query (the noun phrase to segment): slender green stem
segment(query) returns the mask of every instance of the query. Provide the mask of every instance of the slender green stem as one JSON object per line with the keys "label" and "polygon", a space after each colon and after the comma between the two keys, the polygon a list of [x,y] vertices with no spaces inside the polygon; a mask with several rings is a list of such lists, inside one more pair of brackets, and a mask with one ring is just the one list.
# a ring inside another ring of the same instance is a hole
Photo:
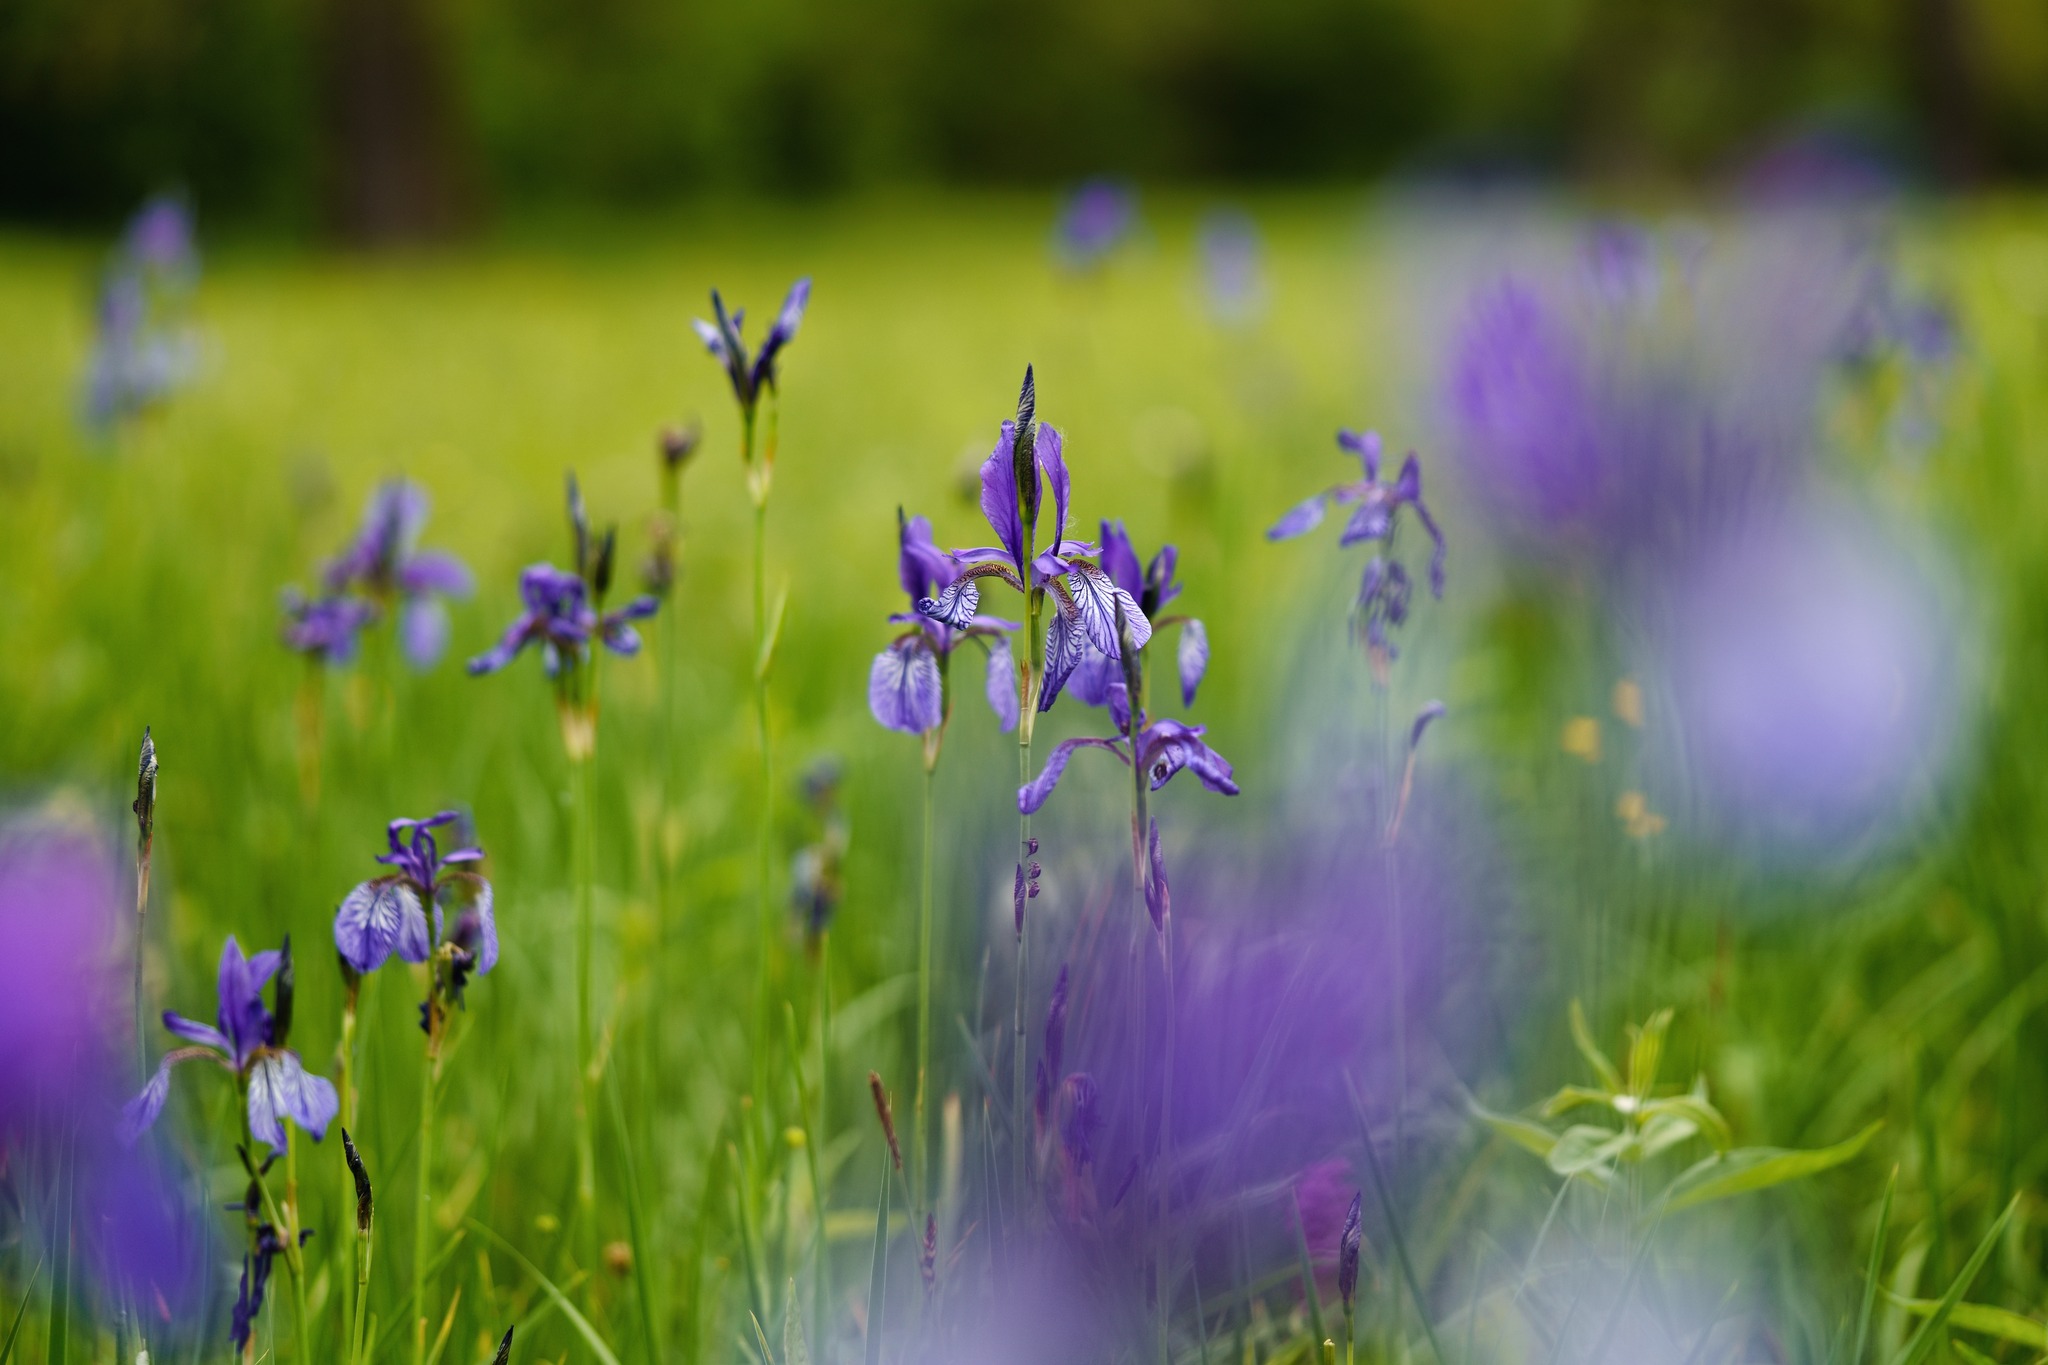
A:
{"label": "slender green stem", "polygon": [[[1012,1202],[1021,1220],[1026,1202],[1027,1154],[1031,1136],[1026,1122],[1027,1049],[1025,1000],[1028,980],[1028,913],[1020,910],[1016,917],[1015,982],[1013,996],[1013,1037],[1011,1087],[1012,1159]],[[1019,746],[1019,786],[1027,785],[1031,779],[1031,748],[1028,720],[1019,727],[1024,736]],[[1028,879],[1030,836],[1030,814],[1020,814],[1019,866]]]}
{"label": "slender green stem", "polygon": [[593,821],[591,807],[591,756],[571,756],[572,856],[575,896],[577,1034],[575,1104],[578,1203],[586,1226],[594,1214],[595,1199],[594,1145],[592,1140],[590,1090],[593,1061],[592,996],[593,904]]}
{"label": "slender green stem", "polygon": [[754,511],[751,565],[754,649],[751,662],[756,726],[761,764],[761,786],[756,869],[758,947],[754,1073],[754,1091],[763,1121],[767,1121],[768,1053],[771,1041],[770,1005],[775,924],[770,888],[772,870],[771,849],[774,802],[774,788],[768,692],[765,548],[769,488],[767,468],[755,463],[755,414],[750,410],[744,414],[742,428],[743,456],[748,472]]}
{"label": "slender green stem", "polygon": [[287,1264],[292,1273],[295,1343],[298,1359],[302,1362],[312,1359],[313,1349],[307,1298],[307,1278],[304,1268],[300,1234],[301,1226],[297,1164],[299,1142],[296,1129],[288,1121],[283,1125],[286,1144],[286,1198],[284,1207],[287,1221],[281,1225],[287,1249]]}
{"label": "slender green stem", "polygon": [[[419,1155],[412,1272],[415,1321],[413,1348],[413,1365],[425,1365],[430,1315],[428,1293],[428,1266],[430,1253],[432,1152],[435,1121],[435,1077],[436,1063],[434,1035],[430,1032],[428,1045],[422,1056],[417,1147]],[[431,1029],[433,1002],[430,986],[429,1008]]]}
{"label": "slender green stem", "polygon": [[[337,1129],[349,1133],[356,1127],[354,1097],[352,1091],[354,1079],[353,1058],[360,980],[353,978],[347,983],[337,1055],[336,1082],[338,1100]],[[341,1323],[346,1331],[360,1314],[360,1281],[362,1250],[359,1244],[351,1252],[356,1262],[357,1276],[337,1273],[341,1283]],[[354,1183],[352,1174],[344,1161],[340,1172],[336,1209],[353,1208]],[[345,1360],[351,1365],[355,1354],[351,1348]],[[338,1253],[341,1239],[335,1238]]]}
{"label": "slender green stem", "polygon": [[918,963],[917,1072],[915,1093],[913,1141],[913,1211],[920,1221],[928,1209],[928,1092],[929,1088],[934,879],[934,765],[927,765],[923,785],[922,822],[922,863]]}
{"label": "slender green stem", "polygon": [[[355,1272],[353,1284],[353,1299],[347,1365],[358,1365],[363,1356],[366,1325],[367,1293],[373,1250],[372,1227],[360,1228],[355,1243]],[[349,1201],[345,1199],[342,1207],[347,1207]]]}

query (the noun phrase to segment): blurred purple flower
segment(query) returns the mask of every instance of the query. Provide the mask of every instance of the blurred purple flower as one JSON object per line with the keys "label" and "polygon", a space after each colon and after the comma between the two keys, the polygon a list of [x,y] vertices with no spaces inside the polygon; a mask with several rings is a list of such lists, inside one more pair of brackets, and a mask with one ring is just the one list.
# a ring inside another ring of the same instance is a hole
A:
{"label": "blurred purple flower", "polygon": [[186,1321],[199,1305],[204,1286],[205,1211],[147,1144],[130,1148],[102,1145],[80,1159],[79,1206],[93,1274],[109,1298],[121,1298],[170,1326]]}
{"label": "blurred purple flower", "polygon": [[1240,325],[1255,321],[1265,310],[1268,293],[1264,265],[1264,249],[1256,223],[1247,213],[1220,209],[1205,216],[1197,233],[1204,301],[1213,317],[1227,324]]}
{"label": "blurred purple flower", "polygon": [[102,276],[95,311],[95,338],[82,387],[82,416],[90,427],[101,431],[156,405],[198,373],[199,351],[197,336],[167,315],[196,282],[198,265],[189,210],[174,197],[160,196],[147,202],[131,221]]}
{"label": "blurred purple flower", "polygon": [[[354,971],[365,974],[381,966],[394,951],[406,962],[426,962],[444,933],[444,907],[455,910],[456,926],[449,936],[459,951],[472,957],[478,973],[489,973],[499,955],[491,883],[470,869],[484,857],[480,847],[466,846],[441,854],[433,830],[458,825],[461,815],[451,809],[425,820],[395,819],[386,827],[389,850],[374,859],[395,869],[392,873],[360,883],[345,897],[334,918],[334,938],[338,952]],[[430,935],[424,910],[427,903],[434,906],[434,924]]]}
{"label": "blurred purple flower", "polygon": [[1064,204],[1054,228],[1054,254],[1060,265],[1083,272],[1100,266],[1132,235],[1137,223],[1137,199],[1135,191],[1126,183],[1105,177],[1085,181]]}
{"label": "blurred purple flower", "polygon": [[97,1096],[112,1027],[127,1016],[103,971],[120,926],[123,890],[120,875],[106,850],[88,833],[30,819],[0,827],[0,933],[9,947],[0,957],[0,1145],[11,1129],[43,1115],[56,1117]]}
{"label": "blurred purple flower", "polygon": [[349,595],[329,595],[310,600],[295,587],[287,587],[281,595],[284,618],[281,637],[288,648],[334,667],[351,663],[357,654],[360,632],[379,617],[375,603]]}
{"label": "blurred purple flower", "polygon": [[756,354],[750,358],[742,337],[744,309],[728,314],[718,290],[711,291],[715,323],[698,319],[692,323],[711,355],[724,366],[738,404],[750,420],[762,389],[776,387],[778,354],[794,338],[806,309],[812,281],[806,276],[793,283],[774,322]]}
{"label": "blurred purple flower", "polygon": [[[282,951],[263,951],[246,958],[233,935],[228,936],[220,962],[217,983],[218,1009],[215,1027],[166,1011],[163,1018],[165,1028],[191,1045],[168,1052],[145,1087],[122,1111],[121,1136],[129,1144],[154,1124],[167,1100],[172,1067],[184,1061],[208,1059],[231,1072],[245,1093],[249,1132],[274,1149],[284,1147],[283,1119],[289,1118],[318,1141],[338,1110],[338,1098],[331,1083],[306,1071],[298,1055],[285,1047],[292,1000],[289,964],[289,940]],[[263,1003],[262,990],[275,976],[279,979],[276,1014]]]}
{"label": "blurred purple flower", "polygon": [[629,657],[639,652],[640,637],[630,622],[655,615],[660,603],[651,596],[639,596],[620,608],[600,615],[589,606],[587,586],[581,576],[538,562],[521,572],[520,590],[525,609],[491,650],[470,660],[467,667],[471,675],[484,675],[505,668],[528,644],[539,644],[547,676],[558,677],[565,662],[580,663],[586,658],[593,635],[614,653]]}
{"label": "blurred purple flower", "polygon": [[372,493],[356,538],[325,570],[324,583],[330,595],[357,589],[379,604],[397,604],[401,643],[409,660],[418,668],[430,668],[445,648],[449,624],[440,596],[467,597],[475,585],[469,569],[446,551],[420,550],[417,543],[428,513],[429,501],[424,488],[397,477],[383,482]]}
{"label": "blurred purple flower", "polygon": [[1912,820],[1938,792],[1963,727],[1969,638],[1929,554],[1884,536],[1843,512],[1803,510],[1734,533],[1684,575],[1674,595],[1664,660],[1688,779],[1698,781],[1708,811],[1727,831],[1758,842],[1763,852],[1815,858],[1866,846]]}
{"label": "blurred purple flower", "polygon": [[196,236],[191,210],[183,199],[173,195],[158,195],[148,200],[130,221],[123,240],[123,251],[129,260],[146,270],[179,280],[189,280],[198,270]]}
{"label": "blurred purple flower", "polygon": [[1380,477],[1382,443],[1377,431],[1358,432],[1346,429],[1338,431],[1337,444],[1359,457],[1364,477],[1356,481],[1336,485],[1298,504],[1266,533],[1270,541],[1299,537],[1322,523],[1328,503],[1356,506],[1339,539],[1340,547],[1371,540],[1379,547],[1365,569],[1356,606],[1367,643],[1377,657],[1394,657],[1389,631],[1406,621],[1411,585],[1404,565],[1393,553],[1401,509],[1410,508],[1432,540],[1429,580],[1433,595],[1441,598],[1445,577],[1446,541],[1423,501],[1418,456],[1409,452],[1395,481],[1385,482]]}

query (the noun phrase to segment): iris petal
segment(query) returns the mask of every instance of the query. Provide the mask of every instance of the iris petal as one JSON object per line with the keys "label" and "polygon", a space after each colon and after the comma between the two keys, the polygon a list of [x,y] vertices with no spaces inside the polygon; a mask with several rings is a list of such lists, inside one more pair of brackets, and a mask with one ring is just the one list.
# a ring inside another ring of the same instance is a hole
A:
{"label": "iris petal", "polygon": [[1107,749],[1122,759],[1124,754],[1112,741],[1087,737],[1063,740],[1050,753],[1041,772],[1029,783],[1018,790],[1018,806],[1021,814],[1035,813],[1045,802],[1060,780],[1073,753],[1083,747]]}
{"label": "iris petal", "polygon": [[872,662],[869,685],[870,712],[883,727],[909,734],[921,734],[938,727],[943,718],[943,697],[942,682],[936,659],[920,637],[907,637],[878,654]]}
{"label": "iris petal", "polygon": [[1183,705],[1192,706],[1209,662],[1209,645],[1204,624],[1200,619],[1192,618],[1183,623],[1177,649],[1177,662]]}
{"label": "iris petal", "polygon": [[282,1148],[286,1142],[281,1120],[288,1118],[318,1141],[322,1136],[338,1112],[338,1096],[331,1082],[307,1072],[297,1054],[279,1050],[262,1056],[248,1075],[248,1118],[251,1135],[273,1148]]}
{"label": "iris petal", "polygon": [[997,717],[1001,731],[1007,733],[1015,730],[1020,718],[1016,668],[1008,640],[999,636],[989,642],[985,683],[986,699]]}

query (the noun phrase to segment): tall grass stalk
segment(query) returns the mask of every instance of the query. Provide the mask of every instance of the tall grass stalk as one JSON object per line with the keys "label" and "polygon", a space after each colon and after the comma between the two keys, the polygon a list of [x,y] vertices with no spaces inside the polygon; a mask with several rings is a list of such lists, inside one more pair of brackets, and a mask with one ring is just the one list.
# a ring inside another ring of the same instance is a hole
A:
{"label": "tall grass stalk", "polygon": [[[412,1296],[415,1319],[413,1338],[413,1365],[425,1365],[430,1313],[428,1295],[430,1232],[432,1219],[431,1180],[435,1108],[436,1052],[434,1034],[430,1031],[428,1044],[422,1055],[417,1144],[418,1164],[412,1270]],[[432,995],[430,986],[429,1006],[431,1027]]]}
{"label": "tall grass stalk", "polygon": [[590,1094],[593,1061],[592,996],[594,822],[591,807],[591,754],[578,754],[572,749],[570,755],[571,782],[572,872],[574,883],[576,948],[576,1002],[577,1006],[575,1104],[578,1209],[587,1226],[595,1212],[595,1179]]}
{"label": "tall grass stalk", "polygon": [[[929,1192],[928,1153],[928,1102],[929,1088],[934,898],[934,760],[926,758],[922,798],[922,833],[918,963],[917,1066],[913,1122],[913,1212],[920,1220],[928,1208]],[[820,1010],[823,1018],[824,1000],[821,958]],[[821,1087],[823,1083],[823,1044],[821,1040]]]}

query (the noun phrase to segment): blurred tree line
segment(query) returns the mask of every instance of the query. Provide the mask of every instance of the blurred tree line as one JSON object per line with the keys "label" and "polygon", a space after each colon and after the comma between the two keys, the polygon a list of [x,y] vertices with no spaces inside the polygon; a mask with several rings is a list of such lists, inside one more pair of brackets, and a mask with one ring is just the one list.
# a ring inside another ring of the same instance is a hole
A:
{"label": "blurred tree line", "polygon": [[167,184],[187,187],[209,217],[372,240],[444,235],[499,209],[546,202],[646,203],[712,190],[802,194],[886,182],[1041,184],[1098,172],[1178,179],[1343,179],[1406,168],[1504,166],[1571,174],[1665,177],[1710,172],[1788,121],[1823,118],[1856,124],[1909,165],[1950,181],[2048,172],[2048,4],[2041,0],[745,0],[5,0],[0,3],[0,216],[41,221],[104,221]]}

